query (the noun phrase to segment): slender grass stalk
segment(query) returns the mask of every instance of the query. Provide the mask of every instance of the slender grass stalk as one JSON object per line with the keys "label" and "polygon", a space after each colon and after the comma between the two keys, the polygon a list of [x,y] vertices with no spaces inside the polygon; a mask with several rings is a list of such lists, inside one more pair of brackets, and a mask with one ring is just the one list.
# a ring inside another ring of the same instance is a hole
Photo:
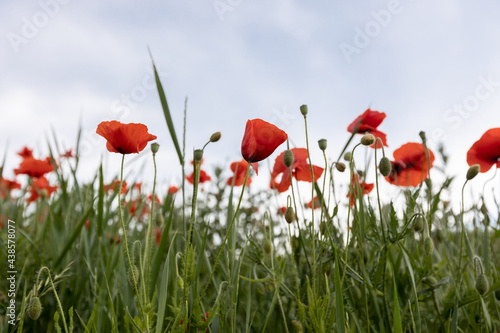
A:
{"label": "slender grass stalk", "polygon": [[63,325],[66,333],[70,333],[67,325],[63,308],[51,276],[50,271],[47,266],[43,266],[38,273],[37,276],[35,288],[35,296],[37,296],[39,281],[41,273],[45,270],[47,271],[48,277],[58,305],[61,316],[63,321]]}

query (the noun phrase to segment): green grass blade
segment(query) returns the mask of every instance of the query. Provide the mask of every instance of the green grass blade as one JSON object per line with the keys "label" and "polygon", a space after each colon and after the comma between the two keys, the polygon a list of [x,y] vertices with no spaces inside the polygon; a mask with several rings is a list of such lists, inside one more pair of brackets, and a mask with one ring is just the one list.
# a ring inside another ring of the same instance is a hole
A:
{"label": "green grass blade", "polygon": [[183,156],[180,147],[175,130],[171,115],[167,101],[166,96],[159,77],[155,64],[151,56],[152,63],[155,77],[155,80],[162,107],[167,125],[179,159],[181,165],[184,164],[183,160]]}
{"label": "green grass blade", "polygon": [[340,276],[340,272],[339,261],[338,259],[339,255],[337,251],[335,251],[335,270],[334,274],[335,292],[336,317],[337,325],[337,332],[341,333],[345,333],[345,322],[344,311],[343,296]]}
{"label": "green grass blade", "polygon": [[104,202],[104,192],[103,185],[104,187],[103,176],[103,170],[102,165],[101,163],[99,170],[99,179],[98,208],[97,213],[98,211],[97,218],[97,232],[98,236],[102,236],[103,232],[103,228]]}
{"label": "green grass blade", "polygon": [[395,273],[393,273],[393,332],[398,333],[402,333],[403,331],[402,326],[402,322],[401,318],[400,309],[398,298],[397,284],[396,283]]}

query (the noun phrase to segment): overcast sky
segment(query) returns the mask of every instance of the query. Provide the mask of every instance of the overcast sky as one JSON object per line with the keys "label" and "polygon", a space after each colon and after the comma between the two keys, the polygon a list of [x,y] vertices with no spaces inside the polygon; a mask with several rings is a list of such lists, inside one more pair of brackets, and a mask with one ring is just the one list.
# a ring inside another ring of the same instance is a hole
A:
{"label": "overcast sky", "polygon": [[[0,1],[0,109],[2,114],[0,152],[7,150],[6,176],[11,176],[20,159],[14,154],[24,146],[35,147],[35,155],[43,158],[47,153],[47,138],[53,128],[62,147],[74,148],[79,120],[83,126],[81,176],[90,178],[104,157],[109,181],[117,170],[119,155],[105,153],[105,140],[94,133],[102,120],[145,123],[161,145],[158,161],[162,182],[176,184],[180,183],[180,173],[174,148],[170,140],[151,72],[150,48],[162,79],[178,134],[182,133],[184,101],[188,96],[186,151],[201,147],[215,130],[223,132],[221,141],[206,148],[205,166],[210,172],[214,165],[228,166],[231,161],[241,159],[240,144],[247,119],[262,118],[285,130],[295,146],[305,147],[304,125],[298,106],[308,104],[310,141],[318,165],[322,161],[315,141],[328,138],[328,155],[335,159],[348,137],[346,126],[369,107],[386,113],[387,117],[380,127],[388,136],[388,156],[405,142],[419,142],[418,131],[426,131],[432,150],[442,141],[451,157],[450,172],[463,177],[468,167],[465,159],[467,150],[487,129],[500,126],[500,85],[499,2],[402,0],[353,2],[349,1],[263,1],[259,0],[173,1],[109,1],[41,0],[36,2]],[[266,185],[268,180],[264,173],[258,179]],[[493,174],[481,175],[482,182]]]}

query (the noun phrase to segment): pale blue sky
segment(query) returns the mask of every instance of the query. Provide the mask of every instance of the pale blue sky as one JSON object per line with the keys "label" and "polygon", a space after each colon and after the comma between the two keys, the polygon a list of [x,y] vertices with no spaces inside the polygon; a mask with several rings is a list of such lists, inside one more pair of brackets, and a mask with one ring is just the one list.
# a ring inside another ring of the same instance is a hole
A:
{"label": "pale blue sky", "polygon": [[[35,146],[40,156],[46,153],[45,137],[52,126],[64,146],[73,147],[80,116],[84,130],[82,177],[93,175],[103,153],[111,171],[120,159],[105,152],[104,140],[95,134],[96,125],[104,119],[146,123],[161,145],[159,160],[162,179],[176,184],[181,180],[175,152],[167,131],[156,90],[151,84],[151,64],[146,47],[151,48],[161,76],[180,136],[184,98],[188,96],[187,151],[201,147],[214,131],[222,131],[222,141],[206,149],[206,165],[228,165],[230,161],[240,159],[240,145],[246,119],[260,118],[274,123],[286,131],[295,145],[304,146],[303,122],[298,110],[301,104],[309,104],[310,137],[317,163],[322,162],[315,142],[322,137],[329,139],[329,156],[335,159],[348,137],[347,125],[368,107],[388,113],[380,129],[388,134],[388,156],[403,143],[419,141],[418,131],[427,131],[432,150],[442,140],[451,158],[451,172],[464,175],[467,168],[465,158],[467,150],[490,127],[500,127],[500,47],[498,42],[500,3],[493,1],[372,1],[357,3],[350,1],[321,2],[224,0],[216,1],[94,1],[43,0],[36,2],[2,1],[0,5],[0,106],[2,117],[0,151],[2,155],[8,141],[7,177],[20,160],[13,153],[25,145]],[[260,182],[267,185],[268,177],[259,175]]]}

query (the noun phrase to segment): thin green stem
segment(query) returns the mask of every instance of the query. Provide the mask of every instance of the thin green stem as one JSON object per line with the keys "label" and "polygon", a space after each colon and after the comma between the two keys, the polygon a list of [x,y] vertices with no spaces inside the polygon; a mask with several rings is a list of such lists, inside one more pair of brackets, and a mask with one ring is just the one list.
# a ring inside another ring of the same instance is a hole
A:
{"label": "thin green stem", "polygon": [[[39,278],[43,270],[47,270],[48,277],[53,291],[60,311],[63,322],[64,328],[66,333],[70,333],[69,332],[66,321],[64,312],[54,284],[52,279],[51,276],[50,271],[47,266],[43,266],[40,270],[37,275],[37,280],[36,289],[35,289],[37,292]],[[36,292],[35,291],[35,296],[36,296]]]}
{"label": "thin green stem", "polygon": [[[155,155],[153,152],[154,173],[154,177],[152,194],[151,205],[151,209],[148,229],[147,250],[148,248],[147,261],[147,286],[146,290],[150,290],[150,266],[151,262],[152,242],[152,238],[153,230],[152,229],[154,210],[156,193],[155,192],[156,185],[157,169]],[[147,301],[147,293],[145,293],[145,301]]]}

